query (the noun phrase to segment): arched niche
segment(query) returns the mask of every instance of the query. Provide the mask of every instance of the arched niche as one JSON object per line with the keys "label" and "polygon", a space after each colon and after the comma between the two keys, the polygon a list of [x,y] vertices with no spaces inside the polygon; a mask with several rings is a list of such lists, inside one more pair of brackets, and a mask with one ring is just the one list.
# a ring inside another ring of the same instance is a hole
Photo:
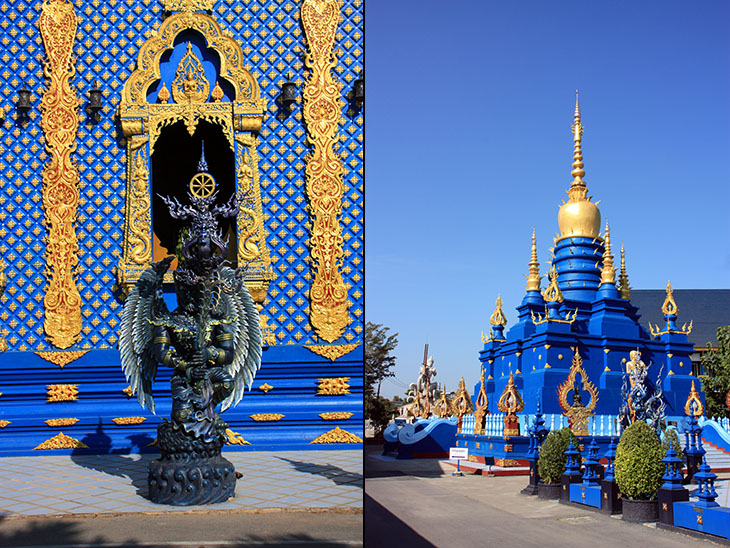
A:
{"label": "arched niche", "polygon": [[[242,203],[236,223],[237,249],[236,257],[239,265],[247,264],[246,283],[259,306],[263,303],[270,281],[274,278],[263,223],[258,164],[257,143],[266,105],[257,81],[243,66],[243,53],[239,44],[224,32],[215,20],[205,13],[177,13],[167,18],[155,34],[141,46],[136,67],[124,85],[118,111],[121,127],[127,142],[127,182],[125,206],[123,255],[118,268],[119,285],[130,287],[154,260],[153,203],[153,177],[164,177],[158,165],[151,165],[160,134],[172,135],[183,126],[193,141],[207,131],[218,131],[229,148],[235,189]],[[165,183],[165,188],[187,186],[188,179]]]}

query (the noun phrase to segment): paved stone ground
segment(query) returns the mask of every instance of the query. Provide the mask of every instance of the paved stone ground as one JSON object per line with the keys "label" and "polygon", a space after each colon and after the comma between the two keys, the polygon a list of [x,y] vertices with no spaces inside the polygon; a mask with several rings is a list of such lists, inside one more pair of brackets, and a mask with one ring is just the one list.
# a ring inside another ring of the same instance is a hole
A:
{"label": "paved stone ground", "polygon": [[0,458],[0,517],[143,512],[164,512],[225,510],[230,511],[273,509],[349,509],[360,512],[363,505],[362,450],[322,450],[318,451],[255,452],[230,452],[224,454],[244,476],[237,481],[236,496],[227,502],[213,505],[180,507],[154,504],[146,499],[148,463],[157,455],[102,455],[7,457]]}

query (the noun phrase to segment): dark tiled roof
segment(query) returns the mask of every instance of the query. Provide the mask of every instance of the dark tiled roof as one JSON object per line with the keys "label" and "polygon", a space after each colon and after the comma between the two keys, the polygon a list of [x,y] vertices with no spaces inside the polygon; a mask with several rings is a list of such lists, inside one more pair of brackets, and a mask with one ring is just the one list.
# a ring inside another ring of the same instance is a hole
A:
{"label": "dark tiled roof", "polygon": [[[703,348],[707,346],[707,341],[711,342],[713,346],[717,346],[716,333],[717,327],[730,325],[730,289],[674,289],[673,296],[678,308],[678,315],[677,324],[680,328],[684,323],[694,322],[692,332],[689,336],[689,340],[694,343],[696,347]],[[647,289],[641,290],[631,289],[631,303],[638,307],[641,315],[640,322],[648,331],[650,322],[663,328],[665,324],[661,308],[666,297],[666,291],[662,289]]]}

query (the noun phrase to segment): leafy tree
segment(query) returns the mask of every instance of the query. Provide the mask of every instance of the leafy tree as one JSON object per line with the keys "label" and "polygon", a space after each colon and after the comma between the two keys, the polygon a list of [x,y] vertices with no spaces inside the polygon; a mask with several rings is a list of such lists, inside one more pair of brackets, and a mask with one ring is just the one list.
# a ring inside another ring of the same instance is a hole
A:
{"label": "leafy tree", "polygon": [[616,452],[616,457],[614,462],[616,482],[623,497],[635,500],[651,500],[655,498],[658,490],[662,483],[662,477],[664,470],[664,465],[661,460],[665,454],[656,432],[645,421],[637,420],[622,433]]}
{"label": "leafy tree", "polygon": [[706,404],[706,414],[710,417],[718,418],[730,416],[726,403],[726,395],[730,389],[730,325],[717,328],[717,335],[718,347],[714,348],[708,343],[709,350],[702,358],[705,374],[702,378],[702,383],[704,391]]}
{"label": "leafy tree", "polygon": [[396,375],[391,369],[396,364],[396,357],[390,354],[398,344],[397,333],[388,335],[389,328],[382,325],[366,322],[365,329],[365,396],[375,393],[376,397],[380,397],[380,387],[384,378]]}
{"label": "leafy tree", "polygon": [[376,436],[387,426],[393,416],[397,413],[398,407],[395,403],[382,396],[375,396],[371,394],[366,397],[364,407],[365,417],[371,421],[375,430]]}

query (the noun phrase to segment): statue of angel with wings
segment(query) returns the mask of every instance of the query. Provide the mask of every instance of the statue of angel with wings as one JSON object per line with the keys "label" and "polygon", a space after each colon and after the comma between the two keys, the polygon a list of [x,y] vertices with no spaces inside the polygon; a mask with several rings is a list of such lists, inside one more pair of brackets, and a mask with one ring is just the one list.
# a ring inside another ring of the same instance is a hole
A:
{"label": "statue of angel with wings", "polygon": [[241,401],[245,384],[250,388],[261,362],[262,344],[258,311],[243,281],[243,270],[225,266],[229,242],[223,238],[217,219],[236,217],[239,207],[235,194],[227,204],[215,205],[215,180],[208,174],[204,156],[199,164],[199,172],[190,182],[189,205],[184,205],[174,198],[161,197],[169,209],[172,218],[189,223],[181,231],[178,249],[178,265],[174,278],[178,307],[170,313],[163,298],[163,280],[174,257],[165,258],[143,273],[125,301],[119,339],[122,368],[141,406],[156,412],[152,388],[160,364],[173,369],[171,380],[172,404],[171,420],[164,420],[158,427],[157,443],[162,456],[151,463],[148,481],[150,499],[155,502],[180,505],[203,504],[225,501],[234,494],[236,479],[234,466],[220,455],[228,427],[215,409],[221,403],[221,412]]}

